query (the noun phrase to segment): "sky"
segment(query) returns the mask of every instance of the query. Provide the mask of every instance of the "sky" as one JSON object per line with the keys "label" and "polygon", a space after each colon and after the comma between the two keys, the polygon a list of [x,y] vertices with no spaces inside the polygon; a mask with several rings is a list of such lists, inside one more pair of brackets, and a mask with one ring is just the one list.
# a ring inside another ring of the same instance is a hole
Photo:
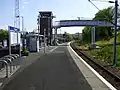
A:
{"label": "sky", "polygon": [[[54,20],[55,21],[64,20],[68,20],[77,19],[77,17],[88,18],[93,18],[96,12],[98,12],[98,10],[87,0],[20,0],[20,15],[24,17],[24,27],[25,27],[27,31],[34,31],[32,30],[37,29],[37,18],[39,11],[52,11],[53,13],[56,17]],[[7,29],[7,26],[10,25],[14,26],[14,16],[15,0],[0,0],[0,28]],[[72,33],[80,32],[81,33],[83,27],[65,27],[67,28],[62,28],[60,29],[62,30],[58,30],[58,33],[62,32],[61,33],[65,32]],[[93,3],[100,9],[106,8],[110,6],[112,6],[115,4],[111,4],[106,2],[101,2],[94,0]],[[105,1],[107,0],[103,0],[101,1]]]}

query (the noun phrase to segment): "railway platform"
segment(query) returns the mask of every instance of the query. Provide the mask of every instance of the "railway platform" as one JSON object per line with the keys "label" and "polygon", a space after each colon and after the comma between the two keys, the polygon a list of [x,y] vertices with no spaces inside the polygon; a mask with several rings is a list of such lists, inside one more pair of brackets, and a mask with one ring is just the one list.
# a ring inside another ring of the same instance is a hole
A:
{"label": "railway platform", "polygon": [[[61,44],[53,49],[49,52],[45,54],[44,53],[40,54],[39,52],[38,56],[40,55],[36,61],[35,62],[34,59],[36,56],[33,55],[29,60],[33,60],[34,62],[33,62],[19,72],[16,76],[12,78],[12,80],[7,83],[2,89],[3,90],[116,90],[112,85],[103,78],[91,67],[80,57],[76,54],[70,46],[69,44],[65,43],[63,44]],[[27,65],[22,65],[25,66]]]}

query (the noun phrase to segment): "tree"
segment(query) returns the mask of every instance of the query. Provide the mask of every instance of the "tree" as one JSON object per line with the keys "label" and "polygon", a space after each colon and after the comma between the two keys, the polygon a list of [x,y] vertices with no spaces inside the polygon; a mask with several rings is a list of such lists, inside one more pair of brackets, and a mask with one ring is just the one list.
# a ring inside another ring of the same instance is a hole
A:
{"label": "tree", "polygon": [[[113,8],[111,7],[107,7],[109,8],[106,8],[97,12],[95,15],[94,20],[104,20],[113,22]],[[96,30],[96,37],[97,35],[96,40],[97,40],[105,38],[108,39],[106,38],[112,36],[113,29],[110,27],[97,27]]]}
{"label": "tree", "polygon": [[84,43],[89,43],[91,40],[91,27],[87,26],[82,30],[82,37],[84,41]]}
{"label": "tree", "polygon": [[6,38],[8,38],[8,31],[6,30],[0,29],[0,40],[2,40]]}
{"label": "tree", "polygon": [[70,34],[66,32],[63,34],[63,38],[64,38],[68,41],[74,40],[73,39],[73,38],[72,34]]}
{"label": "tree", "polygon": [[73,39],[76,40],[82,40],[82,33],[77,32],[79,33],[72,34]]}
{"label": "tree", "polygon": [[68,41],[72,41],[73,39],[73,38],[72,34],[67,33],[67,39]]}
{"label": "tree", "polygon": [[101,20],[112,21],[113,19],[113,8],[111,7],[107,7],[109,8],[106,8],[97,12],[95,15],[94,20]]}
{"label": "tree", "polygon": [[[106,8],[97,12],[95,15],[96,16],[92,19],[95,20],[104,20],[108,21],[113,22],[114,15],[113,11],[114,13],[114,9],[111,7],[107,7],[109,8]],[[104,39],[108,39],[114,35],[111,33],[113,33],[113,29],[110,27],[96,27],[96,40]],[[91,41],[90,37],[91,39],[91,27],[90,26],[86,26],[83,30],[83,40],[86,42],[90,42]],[[120,10],[118,10],[118,16],[120,16]]]}

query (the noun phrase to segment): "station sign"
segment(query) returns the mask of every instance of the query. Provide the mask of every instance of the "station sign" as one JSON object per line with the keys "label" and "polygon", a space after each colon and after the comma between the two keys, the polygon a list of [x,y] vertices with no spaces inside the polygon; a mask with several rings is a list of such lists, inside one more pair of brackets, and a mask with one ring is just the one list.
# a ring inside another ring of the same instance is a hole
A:
{"label": "station sign", "polygon": [[20,29],[15,27],[9,26],[8,27],[9,32],[10,31],[19,32],[20,30]]}
{"label": "station sign", "polygon": [[14,46],[20,44],[21,42],[21,36],[20,29],[15,27],[9,26],[8,25],[9,36],[10,44]]}

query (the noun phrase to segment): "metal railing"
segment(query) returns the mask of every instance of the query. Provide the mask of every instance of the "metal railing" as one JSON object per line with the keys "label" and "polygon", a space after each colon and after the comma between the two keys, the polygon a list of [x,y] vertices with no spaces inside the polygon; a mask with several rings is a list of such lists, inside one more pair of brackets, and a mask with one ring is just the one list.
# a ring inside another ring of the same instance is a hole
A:
{"label": "metal railing", "polygon": [[[17,68],[17,66],[14,62],[19,59],[19,55],[17,54],[12,54],[10,55],[5,56],[1,58],[0,59],[0,63],[1,61],[0,65],[0,69],[5,69],[6,70],[5,73],[5,77],[8,78],[9,76],[9,69],[10,71],[10,75],[12,73],[15,68]],[[13,65],[13,69],[12,67]]]}

